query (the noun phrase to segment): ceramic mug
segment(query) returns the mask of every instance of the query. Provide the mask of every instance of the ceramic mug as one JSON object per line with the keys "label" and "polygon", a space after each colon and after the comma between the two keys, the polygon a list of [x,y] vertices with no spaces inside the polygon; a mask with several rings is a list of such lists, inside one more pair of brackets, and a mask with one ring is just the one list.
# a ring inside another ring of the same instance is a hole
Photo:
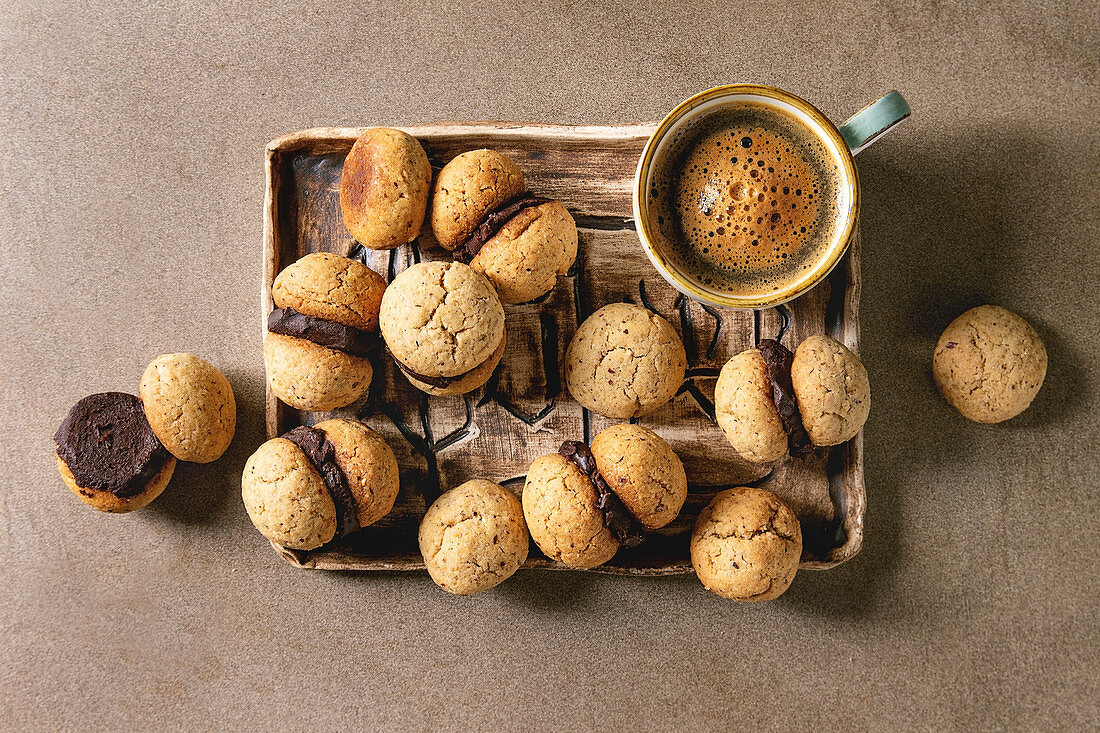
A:
{"label": "ceramic mug", "polygon": [[[892,91],[861,110],[838,127],[811,104],[791,93],[769,86],[740,84],[716,87],[694,95],[673,109],[657,126],[644,147],[636,175],[633,196],[633,213],[643,249],[660,274],[679,291],[692,298],[715,306],[744,309],[760,309],[774,306],[796,298],[825,278],[842,257],[856,232],[861,189],[853,157],[909,116],[910,108],[900,93]],[[823,145],[841,173],[835,205],[839,219],[833,239],[824,250],[824,255],[800,278],[773,291],[750,295],[725,292],[718,286],[706,285],[681,271],[660,247],[660,240],[651,230],[647,193],[653,184],[655,165],[664,146],[686,123],[698,124],[699,118],[739,103],[761,104],[776,108],[803,126]]]}

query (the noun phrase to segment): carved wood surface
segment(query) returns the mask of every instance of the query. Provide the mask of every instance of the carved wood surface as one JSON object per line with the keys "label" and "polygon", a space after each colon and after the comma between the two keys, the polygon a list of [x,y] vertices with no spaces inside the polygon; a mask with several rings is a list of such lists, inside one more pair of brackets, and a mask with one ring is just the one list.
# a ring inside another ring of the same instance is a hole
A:
{"label": "carved wood surface", "polygon": [[[403,128],[422,142],[436,171],[459,152],[489,146],[512,157],[524,171],[531,192],[563,201],[577,221],[580,245],[576,264],[551,293],[534,303],[507,306],[507,347],[501,366],[485,387],[463,397],[428,397],[411,386],[390,362],[378,355],[370,393],[351,407],[329,413],[305,413],[289,408],[267,393],[267,436],[275,437],[300,424],[311,424],[335,416],[358,417],[385,437],[401,465],[401,490],[393,512],[377,524],[310,552],[274,547],[292,565],[322,569],[407,570],[424,568],[417,546],[417,526],[428,504],[441,492],[471,478],[489,478],[520,494],[526,469],[535,457],[555,451],[564,439],[588,439],[615,421],[582,410],[563,387],[561,368],[566,348],[580,320],[606,303],[629,300],[667,317],[683,337],[689,361],[688,376],[674,401],[639,421],[662,435],[683,459],[689,479],[689,496],[680,517],[636,548],[621,551],[597,572],[655,575],[693,572],[687,555],[691,526],[700,509],[721,489],[744,484],[766,487],[781,496],[801,518],[804,538],[803,568],[829,568],[853,557],[861,547],[864,501],[862,434],[843,446],[759,467],[739,458],[713,420],[713,389],[719,369],[729,357],[767,337],[780,338],[790,349],[813,333],[828,333],[858,352],[859,236],[829,279],[789,305],[758,312],[719,310],[684,298],[660,277],[641,251],[631,218],[631,190],[638,157],[654,125],[575,127],[488,122]],[[446,258],[426,224],[417,243],[380,253],[360,247],[344,227],[337,196],[343,158],[362,129],[317,127],[281,137],[267,145],[262,307],[264,322],[271,309],[270,286],[279,269],[310,252],[327,251],[359,259],[389,279],[413,262]],[[534,547],[525,567],[562,569]]]}

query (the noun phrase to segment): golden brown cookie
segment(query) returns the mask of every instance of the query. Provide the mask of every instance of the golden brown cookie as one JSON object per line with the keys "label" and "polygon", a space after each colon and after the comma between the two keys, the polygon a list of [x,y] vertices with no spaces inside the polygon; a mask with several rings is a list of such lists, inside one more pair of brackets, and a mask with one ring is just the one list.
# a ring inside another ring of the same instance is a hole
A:
{"label": "golden brown cookie", "polygon": [[117,513],[129,512],[145,506],[159,495],[169,483],[177,461],[161,444],[149,424],[139,398],[126,393],[108,392],[90,395],[77,402],[69,411],[54,436],[58,469],[66,486],[87,504],[101,511]]}
{"label": "golden brown cookie", "polygon": [[287,404],[300,410],[323,411],[345,407],[360,398],[369,388],[373,372],[368,354],[377,349],[378,311],[386,284],[380,276],[360,262],[327,253],[312,253],[291,264],[278,275],[272,287],[275,310],[269,315],[264,354],[268,385],[276,396]]}
{"label": "golden brown cookie", "polygon": [[277,398],[293,408],[310,411],[327,411],[347,406],[365,394],[370,385],[373,371],[369,360],[318,345],[304,339],[269,332],[264,339],[264,360],[269,386]]}
{"label": "golden brown cookie", "polygon": [[504,303],[515,304],[531,301],[552,290],[559,275],[564,275],[572,265],[576,257],[578,244],[577,231],[573,218],[562,204],[554,200],[522,210],[506,222],[496,234],[485,243],[470,263],[473,268],[484,275],[494,287]]}
{"label": "golden brown cookie", "polygon": [[569,392],[583,406],[601,415],[613,418],[638,417],[654,411],[670,400],[682,384],[686,369],[686,354],[680,337],[666,320],[644,308],[627,303],[613,303],[598,310],[580,325],[568,347],[565,358],[565,379]]}
{"label": "golden brown cookie", "polygon": [[768,377],[766,364],[759,350],[753,347],[735,355],[723,366],[715,387],[715,410],[717,421],[731,444],[740,455],[747,460],[759,463],[775,461],[786,455],[788,450],[788,437],[777,412],[772,396],[772,386]]}
{"label": "golden brown cookie", "polygon": [[216,460],[226,451],[234,435],[236,420],[236,404],[231,385],[221,372],[203,359],[187,353],[164,354],[149,364],[142,376],[139,393],[151,428],[166,449],[179,460],[206,463]]}
{"label": "golden brown cookie", "polygon": [[306,315],[340,323],[360,330],[373,332],[378,330],[378,310],[387,284],[382,277],[361,262],[329,253],[318,252],[306,255],[283,269],[275,279],[272,288],[272,297],[277,308],[291,308]]}
{"label": "golden brown cookie", "polygon": [[301,448],[289,440],[279,437],[266,442],[247,460],[242,477],[242,497],[246,509],[255,527],[267,538],[288,548],[307,550],[319,547],[333,539],[337,529],[336,505],[322,477]]}
{"label": "golden brown cookie", "polygon": [[802,539],[799,522],[791,510],[774,494],[763,489],[739,487],[719,492],[696,520],[691,540],[690,553],[692,564],[700,580],[707,589],[725,598],[744,601],[762,601],[774,599],[787,590],[796,574],[802,550]]}
{"label": "golden brown cookie", "polygon": [[933,376],[937,388],[946,400],[968,419],[982,423],[997,423],[1018,415],[1028,407],[1042,386],[1047,368],[1047,353],[1042,341],[1028,322],[1014,313],[998,306],[985,305],[968,310],[953,321],[939,338],[933,357]]}
{"label": "golden brown cookie", "polygon": [[604,515],[597,506],[597,492],[591,480],[575,464],[557,453],[538,457],[529,468],[521,499],[525,520],[531,537],[546,556],[571,568],[588,569],[605,563],[615,555],[620,544],[604,524]]}
{"label": "golden brown cookie", "polygon": [[813,444],[819,446],[840,445],[858,434],[867,420],[870,406],[870,388],[867,373],[859,358],[839,341],[823,335],[814,335],[804,340],[795,351],[791,371],[791,377],[802,422]]}
{"label": "golden brown cookie", "polygon": [[441,246],[452,251],[467,239],[488,214],[526,190],[524,176],[514,162],[506,156],[489,149],[481,149],[460,154],[447,163],[437,176],[433,191],[430,218],[433,231]]}
{"label": "golden brown cookie", "polygon": [[633,516],[647,529],[656,529],[666,525],[676,518],[686,499],[688,486],[685,470],[680,459],[665,440],[655,433],[639,425],[623,423],[608,428],[596,435],[591,444],[591,450],[600,473],[610,489],[619,497]]}
{"label": "golden brown cookie", "polygon": [[382,300],[380,315],[381,334],[397,365],[416,387],[433,394],[454,394],[471,391],[488,380],[503,351],[504,333],[504,310],[496,293],[485,278],[467,265],[455,262],[424,262],[408,268],[394,278]]}
{"label": "golden brown cookie", "polygon": [[529,537],[520,502],[512,493],[495,483],[483,480],[471,480],[443,494],[431,505],[420,523],[418,535],[419,547],[429,574],[440,588],[457,595],[470,595],[496,586],[511,576],[528,557]]}
{"label": "golden brown cookie", "polygon": [[398,462],[392,450],[380,435],[360,422],[346,419],[334,419],[317,423],[314,427],[323,431],[335,449],[335,460],[346,478],[356,506],[359,526],[364,527],[371,525],[390,513],[398,496],[400,483]]}
{"label": "golden brown cookie", "polygon": [[401,131],[389,128],[375,128],[366,131],[357,139],[344,161],[340,185],[340,203],[345,225],[358,242],[371,249],[391,249],[414,240],[419,234],[425,215],[431,181],[431,167],[422,146],[416,139]]}

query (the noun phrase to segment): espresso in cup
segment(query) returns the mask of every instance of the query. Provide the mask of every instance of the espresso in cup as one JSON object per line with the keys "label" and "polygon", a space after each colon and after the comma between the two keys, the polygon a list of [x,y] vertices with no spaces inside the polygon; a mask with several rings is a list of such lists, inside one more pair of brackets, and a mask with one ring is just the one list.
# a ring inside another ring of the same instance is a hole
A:
{"label": "espresso in cup", "polygon": [[789,290],[810,275],[833,251],[847,226],[848,209],[842,202],[847,179],[839,160],[806,124],[780,108],[753,101],[734,101],[680,126],[667,141],[654,162],[648,193],[648,229],[663,253],[679,272],[705,287],[743,298]]}

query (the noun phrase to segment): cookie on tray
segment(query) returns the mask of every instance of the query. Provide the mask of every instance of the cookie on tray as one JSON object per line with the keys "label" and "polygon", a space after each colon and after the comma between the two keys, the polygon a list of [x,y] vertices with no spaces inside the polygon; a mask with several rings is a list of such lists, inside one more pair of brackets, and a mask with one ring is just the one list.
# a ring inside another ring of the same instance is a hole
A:
{"label": "cookie on tray", "polygon": [[691,562],[700,580],[707,589],[725,598],[742,601],[767,601],[782,595],[790,585],[797,571],[802,551],[802,535],[797,517],[774,493],[759,488],[737,487],[720,492],[702,511],[695,522],[690,545]]}
{"label": "cookie on tray", "polygon": [[89,395],[73,406],[55,434],[57,466],[65,484],[87,504],[100,511],[118,513],[133,511],[147,505],[167,487],[177,461],[160,442],[150,425],[141,401],[136,395],[114,392]]}
{"label": "cookie on tray", "polygon": [[430,506],[419,525],[418,542],[427,569],[434,582],[447,592],[458,595],[471,595],[498,585],[511,576],[528,557],[529,537],[519,499],[508,490],[495,483],[484,480],[470,480],[443,494]]}
{"label": "cookie on tray", "polygon": [[565,357],[565,381],[570,394],[585,408],[610,418],[629,418],[649,414],[667,403],[681,386],[686,372],[686,354],[680,337],[668,321],[643,307],[627,303],[613,303],[596,311],[579,326],[567,349]]}
{"label": "cookie on tray", "polygon": [[552,290],[558,276],[566,273],[576,258],[578,245],[577,230],[573,218],[561,203],[527,194],[524,175],[510,158],[493,150],[483,149],[464,153],[451,160],[438,174],[433,192],[431,222],[436,238],[445,249],[451,250],[456,261],[469,264],[489,280],[504,303],[513,304],[531,301]]}
{"label": "cookie on tray", "polygon": [[789,454],[800,456],[809,453],[814,445],[827,446],[843,443],[856,435],[867,420],[870,403],[870,391],[866,372],[857,356],[836,340],[822,335],[808,337],[793,353],[777,341],[768,339],[734,356],[723,366],[715,387],[715,410],[717,421],[731,444],[744,459],[757,463],[776,461]]}
{"label": "cookie on tray", "polygon": [[936,386],[944,398],[966,418],[981,423],[996,423],[1015,417],[1028,407],[1042,386],[1047,368],[1047,352],[1039,336],[1027,321],[1011,311],[997,306],[985,305],[968,310],[953,321],[941,335],[933,354],[933,375]]}
{"label": "cookie on tray", "polygon": [[341,419],[324,421],[312,427],[300,426],[279,437],[266,442],[247,460],[242,477],[242,499],[254,526],[267,538],[288,548],[310,550],[371,524],[390,512],[398,494],[399,478],[396,457],[381,437],[361,423]]}
{"label": "cookie on tray", "polygon": [[386,284],[382,277],[360,262],[329,253],[312,253],[291,264],[276,276],[271,295],[276,307],[268,317],[268,332],[264,341],[264,356],[268,385],[279,399],[293,408],[310,411],[327,411],[347,406],[361,397],[369,388],[373,372],[368,356],[377,346],[378,310]]}
{"label": "cookie on tray", "polygon": [[486,383],[502,358],[506,342],[504,310],[494,289],[484,277],[469,266],[458,262],[424,262],[409,267],[392,280],[382,300],[380,314],[381,334],[395,363],[412,385],[431,395],[452,395],[468,393]]}
{"label": "cookie on tray", "polygon": [[233,391],[227,379],[218,369],[199,357],[185,353],[161,355],[147,366],[141,380],[139,393],[151,428],[166,449],[179,460],[206,463],[216,460],[226,451],[234,436],[236,421],[236,405]]}
{"label": "cookie on tray", "polygon": [[531,537],[546,556],[569,567],[587,569],[603,564],[612,558],[621,546],[633,547],[644,541],[646,530],[665,526],[678,515],[687,493],[686,475],[681,461],[663,439],[645,428],[630,424],[613,426],[597,435],[590,447],[582,442],[565,441],[557,453],[539,457],[530,465],[522,496],[522,506]]}
{"label": "cookie on tray", "polygon": [[391,249],[414,240],[418,236],[425,217],[431,182],[431,168],[425,151],[417,140],[404,132],[390,128],[374,128],[366,131],[354,143],[343,164],[339,198],[345,225],[355,239],[365,247],[377,250]]}

